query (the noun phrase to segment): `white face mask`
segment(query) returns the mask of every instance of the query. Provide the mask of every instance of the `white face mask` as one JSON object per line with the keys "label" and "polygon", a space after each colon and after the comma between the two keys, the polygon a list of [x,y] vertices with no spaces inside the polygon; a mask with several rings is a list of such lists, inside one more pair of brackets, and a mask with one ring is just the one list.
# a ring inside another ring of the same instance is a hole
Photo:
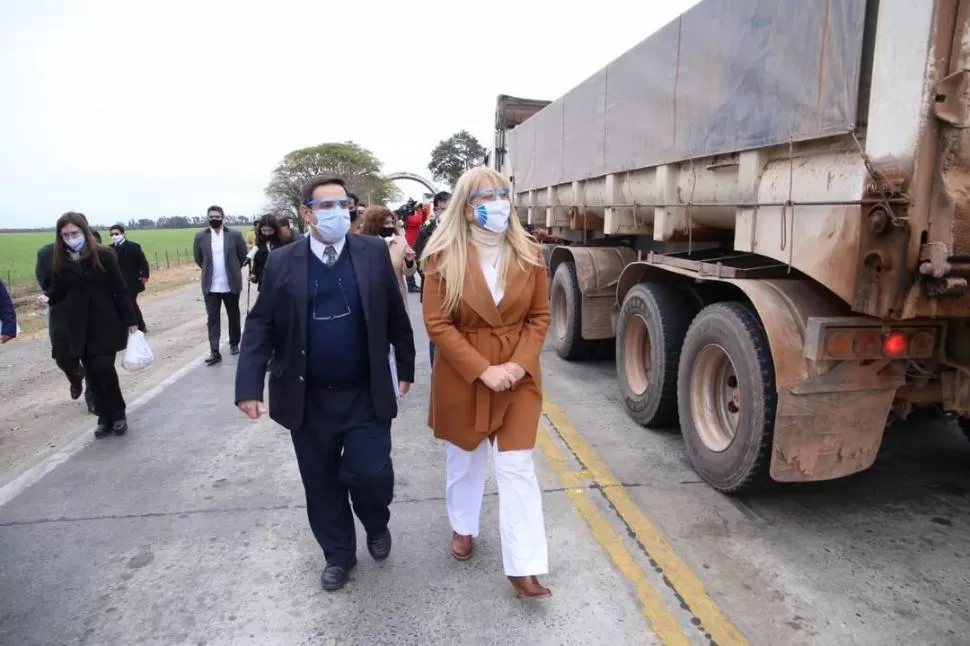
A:
{"label": "white face mask", "polygon": [[120,234],[116,234],[111,236],[113,243],[117,244],[121,244],[125,239],[126,238],[122,235]]}
{"label": "white face mask", "polygon": [[82,236],[71,238],[65,241],[68,247],[72,249],[73,251],[78,252],[82,251],[86,245],[86,239]]}
{"label": "white face mask", "polygon": [[509,200],[505,199],[497,199],[493,201],[480,204],[475,207],[476,220],[479,225],[487,230],[497,233],[502,233],[507,230],[509,218],[511,213],[511,204]]}
{"label": "white face mask", "polygon": [[315,227],[323,241],[329,245],[343,239],[349,231],[350,227],[350,215],[348,209],[342,209],[338,207],[328,209],[319,209],[312,211],[317,220]]}

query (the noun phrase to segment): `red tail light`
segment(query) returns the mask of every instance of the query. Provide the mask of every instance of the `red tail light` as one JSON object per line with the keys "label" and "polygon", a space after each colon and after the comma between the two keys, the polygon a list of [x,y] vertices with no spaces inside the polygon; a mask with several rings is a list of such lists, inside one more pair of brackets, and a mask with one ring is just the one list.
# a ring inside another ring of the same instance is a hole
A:
{"label": "red tail light", "polygon": [[905,335],[901,332],[892,332],[884,338],[882,345],[884,354],[888,357],[898,357],[902,356],[906,353],[907,345],[907,340]]}

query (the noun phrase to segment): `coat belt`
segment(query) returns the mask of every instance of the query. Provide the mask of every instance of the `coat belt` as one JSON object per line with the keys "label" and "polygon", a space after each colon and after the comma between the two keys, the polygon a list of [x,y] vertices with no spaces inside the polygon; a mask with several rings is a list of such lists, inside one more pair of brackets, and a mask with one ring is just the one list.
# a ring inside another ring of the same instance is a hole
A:
{"label": "coat belt", "polygon": [[[523,322],[496,327],[456,328],[477,348],[482,349],[486,337],[491,337],[499,339],[509,339],[513,345],[517,341],[523,327]],[[480,380],[476,380],[474,384],[475,390],[475,420],[474,429],[476,433],[489,434],[489,424],[490,402],[493,391]]]}

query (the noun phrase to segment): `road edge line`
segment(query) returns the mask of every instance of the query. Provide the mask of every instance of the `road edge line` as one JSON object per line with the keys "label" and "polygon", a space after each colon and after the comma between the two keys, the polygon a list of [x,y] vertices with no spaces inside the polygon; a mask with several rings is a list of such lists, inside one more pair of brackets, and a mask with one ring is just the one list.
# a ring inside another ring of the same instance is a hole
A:
{"label": "road edge line", "polygon": [[[87,424],[74,433],[67,443],[55,452],[45,455],[10,481],[0,487],[0,507],[4,506],[84,448],[94,440],[93,433],[95,425]],[[185,364],[160,383],[147,390],[126,407],[129,412],[137,410],[150,402],[164,391],[203,364],[202,358],[196,358]]]}
{"label": "road edge line", "polygon": [[[628,524],[651,557],[659,566],[695,616],[701,620],[706,631],[718,644],[735,646],[748,643],[742,632],[733,623],[708,593],[702,581],[678,555],[660,531],[628,495],[622,486],[600,488],[603,494],[615,508],[618,515]],[[544,397],[543,412],[563,441],[575,454],[597,481],[614,483],[618,482],[604,461],[570,421],[563,409],[549,399]]]}
{"label": "road edge line", "polygon": [[624,544],[622,538],[615,533],[604,516],[595,507],[586,494],[586,489],[578,486],[574,473],[567,466],[561,449],[556,446],[550,435],[550,431],[540,425],[537,436],[537,446],[561,484],[570,502],[586,523],[594,539],[606,553],[620,574],[630,581],[636,590],[641,611],[657,638],[667,646],[689,646],[689,639],[664,600],[637,563],[633,555]]}

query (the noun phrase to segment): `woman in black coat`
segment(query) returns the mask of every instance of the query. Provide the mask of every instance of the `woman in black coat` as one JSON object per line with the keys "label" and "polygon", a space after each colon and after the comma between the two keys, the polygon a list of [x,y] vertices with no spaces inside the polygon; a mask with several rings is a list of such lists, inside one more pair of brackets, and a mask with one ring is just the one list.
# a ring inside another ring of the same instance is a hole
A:
{"label": "woman in black coat", "polygon": [[250,282],[257,284],[258,292],[261,281],[262,273],[269,255],[270,251],[285,245],[292,241],[292,238],[287,238],[282,235],[281,226],[276,217],[270,214],[266,214],[259,219],[256,225],[256,252],[253,257],[250,274]]}
{"label": "woman in black coat", "polygon": [[111,434],[122,435],[127,431],[126,406],[120,387],[115,364],[116,353],[125,350],[129,334],[137,330],[137,322],[117,259],[113,251],[97,244],[82,214],[68,212],[57,221],[56,238],[53,249],[53,277],[48,297],[51,305],[61,304],[64,315],[58,328],[51,331],[54,358],[61,356],[81,357],[89,388],[93,392],[95,408],[98,414],[98,426],[94,436],[101,438]]}

